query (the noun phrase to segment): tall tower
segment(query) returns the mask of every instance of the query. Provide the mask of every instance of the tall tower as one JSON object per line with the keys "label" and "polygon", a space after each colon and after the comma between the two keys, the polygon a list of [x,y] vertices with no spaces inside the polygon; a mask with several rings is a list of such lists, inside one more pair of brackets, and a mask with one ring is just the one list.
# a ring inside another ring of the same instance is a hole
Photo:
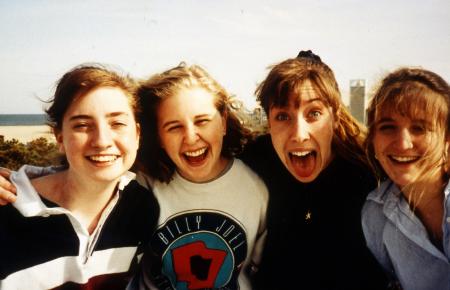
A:
{"label": "tall tower", "polygon": [[350,111],[353,116],[354,117],[359,121],[362,123],[365,123],[365,80],[363,79],[356,79],[354,80],[350,80]]}

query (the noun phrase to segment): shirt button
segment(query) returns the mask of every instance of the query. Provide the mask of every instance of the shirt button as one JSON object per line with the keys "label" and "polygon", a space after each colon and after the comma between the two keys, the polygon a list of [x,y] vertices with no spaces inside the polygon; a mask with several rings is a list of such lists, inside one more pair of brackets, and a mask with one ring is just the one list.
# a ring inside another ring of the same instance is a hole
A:
{"label": "shirt button", "polygon": [[47,213],[45,213],[40,216],[44,217],[48,217],[51,215]]}

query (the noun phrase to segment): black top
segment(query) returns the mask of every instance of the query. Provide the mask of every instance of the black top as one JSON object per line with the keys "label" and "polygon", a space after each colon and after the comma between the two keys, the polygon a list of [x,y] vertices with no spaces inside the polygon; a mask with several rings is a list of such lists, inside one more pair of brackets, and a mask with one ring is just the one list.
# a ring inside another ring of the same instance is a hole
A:
{"label": "black top", "polygon": [[[59,287],[63,289],[124,289],[130,278],[138,269],[138,255],[142,253],[156,227],[159,215],[159,205],[152,192],[142,187],[135,181],[131,181],[120,194],[119,199],[102,226],[93,252],[102,251],[108,251],[109,258],[118,263],[116,267],[109,266],[108,263],[104,263],[109,269],[96,269],[99,274],[92,277],[85,283],[72,282],[73,278],[81,280],[78,268],[73,269],[69,266],[65,272],[66,276]],[[45,264],[55,259],[61,260],[61,266],[66,259],[70,261],[79,254],[80,248],[80,239],[67,214],[57,214],[46,216],[35,216],[25,217],[11,204],[0,207],[0,266],[0,288],[2,288],[2,280],[14,273],[20,271],[28,271],[32,267]],[[126,257],[118,257],[114,250],[125,247],[136,247],[133,260]],[[34,276],[45,275],[52,275],[52,273],[43,273],[49,267],[44,267],[33,270]],[[53,207],[58,206],[47,199],[43,202],[48,206]],[[123,272],[123,268],[128,268],[128,272]]]}
{"label": "black top", "polygon": [[269,135],[265,135],[250,144],[240,158],[262,177],[269,190],[269,202],[267,214],[268,234],[259,271],[254,277],[256,289],[385,289],[386,280],[382,270],[366,246],[361,225],[361,210],[367,193],[376,187],[376,183],[368,168],[362,165],[353,164],[337,156],[321,174],[311,183],[301,183],[292,176],[279,159],[272,145]]}

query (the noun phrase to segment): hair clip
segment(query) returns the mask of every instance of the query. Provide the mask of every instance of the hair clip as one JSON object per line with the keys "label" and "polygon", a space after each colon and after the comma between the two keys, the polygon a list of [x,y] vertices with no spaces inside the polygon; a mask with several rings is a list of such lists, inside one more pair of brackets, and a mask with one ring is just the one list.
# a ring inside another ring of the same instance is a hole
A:
{"label": "hair clip", "polygon": [[297,58],[306,58],[314,61],[321,62],[321,58],[317,55],[312,52],[311,50],[307,50],[307,51],[301,50],[297,56]]}

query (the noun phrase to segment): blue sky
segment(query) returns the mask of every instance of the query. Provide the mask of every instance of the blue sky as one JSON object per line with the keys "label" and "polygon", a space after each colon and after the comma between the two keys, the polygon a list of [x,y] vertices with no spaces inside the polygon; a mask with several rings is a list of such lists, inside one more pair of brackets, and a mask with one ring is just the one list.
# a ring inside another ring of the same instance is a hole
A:
{"label": "blue sky", "polygon": [[202,65],[231,93],[242,99],[248,108],[255,106],[254,90],[267,74],[267,67],[297,54],[300,49],[312,49],[333,69],[346,101],[350,79],[366,79],[367,91],[387,72],[400,66],[420,66],[434,71],[450,82],[450,0],[309,0],[242,0],[238,1],[198,0],[129,0],[68,1],[52,0],[0,0],[0,113],[42,113],[42,105],[37,98],[47,99],[53,92],[55,83],[64,72],[83,62],[102,62],[118,67],[136,77],[143,78],[177,65],[181,61]]}

